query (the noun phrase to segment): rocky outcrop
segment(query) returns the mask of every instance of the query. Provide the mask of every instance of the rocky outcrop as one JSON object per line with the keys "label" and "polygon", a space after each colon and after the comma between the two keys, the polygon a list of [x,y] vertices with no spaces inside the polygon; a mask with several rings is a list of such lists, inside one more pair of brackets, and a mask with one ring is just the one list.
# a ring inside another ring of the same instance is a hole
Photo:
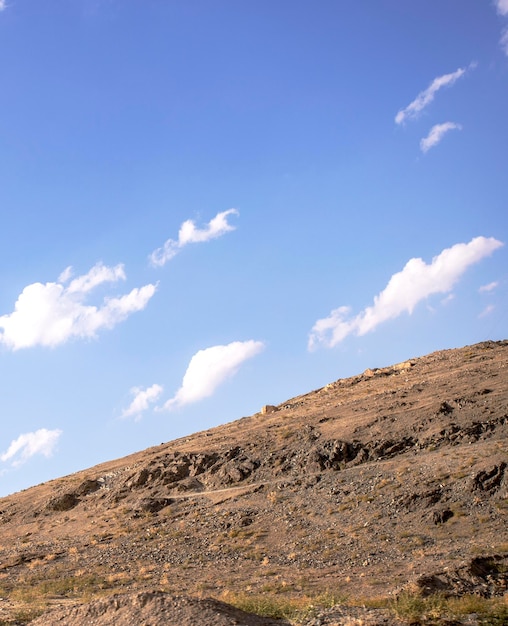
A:
{"label": "rocky outcrop", "polygon": [[73,508],[79,504],[80,500],[75,493],[65,493],[52,498],[51,498],[47,504],[47,509],[54,511],[67,511]]}
{"label": "rocky outcrop", "polygon": [[492,468],[480,472],[476,474],[473,480],[473,489],[490,493],[497,491],[501,487],[502,483],[505,478],[505,471],[508,463],[503,462],[498,465],[494,465]]}
{"label": "rocky outcrop", "polygon": [[451,596],[461,596],[467,594],[480,595],[487,598],[504,595],[508,590],[508,557],[504,555],[493,555],[489,556],[477,557],[460,567],[450,572],[447,571],[421,577],[417,579],[416,583],[423,596],[439,593]]}

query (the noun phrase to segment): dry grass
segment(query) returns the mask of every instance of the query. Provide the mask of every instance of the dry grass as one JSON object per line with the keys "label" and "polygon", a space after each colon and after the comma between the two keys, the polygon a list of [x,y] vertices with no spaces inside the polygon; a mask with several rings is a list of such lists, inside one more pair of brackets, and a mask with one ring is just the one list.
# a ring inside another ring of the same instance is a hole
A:
{"label": "dry grass", "polygon": [[396,599],[389,602],[388,606],[397,617],[411,624],[431,623],[437,623],[447,620],[459,619],[467,615],[474,614],[478,615],[480,625],[485,626],[501,626],[508,623],[508,597],[488,599],[475,595],[466,595],[461,597],[449,598],[439,594],[435,594],[425,597],[418,594],[409,592],[400,594]]}
{"label": "dry grass", "polygon": [[[313,596],[303,595],[296,597],[282,597],[273,593],[233,593],[226,591],[221,595],[220,599],[244,611],[265,617],[277,619],[288,619],[298,623],[312,616],[320,609],[329,608],[347,601],[344,596],[327,591]],[[286,594],[287,590],[282,586],[281,590]]]}
{"label": "dry grass", "polygon": [[46,605],[39,605],[25,608],[15,611],[10,618],[4,619],[0,619],[0,626],[18,626],[21,624],[27,624],[43,614],[47,607]]}
{"label": "dry grass", "polygon": [[[327,592],[315,595],[300,595],[296,597],[288,597],[285,589],[272,588],[265,593],[241,593],[226,591],[221,595],[220,599],[242,610],[262,616],[277,619],[287,619],[297,624],[314,616],[321,610],[339,605],[387,609],[400,620],[408,624],[438,624],[460,619],[472,614],[477,615],[480,626],[505,626],[508,622],[508,598],[486,599],[479,596],[469,595],[458,598],[448,598],[440,594],[436,594],[426,597],[410,592],[400,594],[396,599],[384,597],[370,598],[348,598],[342,595]],[[286,594],[281,596],[281,591]]]}

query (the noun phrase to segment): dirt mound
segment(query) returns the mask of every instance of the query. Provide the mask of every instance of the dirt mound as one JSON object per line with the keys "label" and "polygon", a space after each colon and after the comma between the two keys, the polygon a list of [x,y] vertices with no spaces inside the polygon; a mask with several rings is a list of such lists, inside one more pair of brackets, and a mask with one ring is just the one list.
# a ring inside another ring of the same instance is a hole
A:
{"label": "dirt mound", "polygon": [[119,594],[87,604],[66,609],[58,609],[46,614],[30,623],[34,626],[55,626],[59,625],[90,626],[193,626],[200,624],[210,626],[284,626],[285,622],[268,619],[246,613],[227,604],[213,599],[199,599],[173,596],[163,592],[141,592],[130,594]]}

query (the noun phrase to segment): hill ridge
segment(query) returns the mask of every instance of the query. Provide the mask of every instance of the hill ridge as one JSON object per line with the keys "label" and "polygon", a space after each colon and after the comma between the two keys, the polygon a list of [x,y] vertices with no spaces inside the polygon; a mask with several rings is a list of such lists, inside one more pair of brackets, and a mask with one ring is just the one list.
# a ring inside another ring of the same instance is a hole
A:
{"label": "hill ridge", "polygon": [[176,594],[221,596],[233,593],[270,593],[285,598],[314,595],[333,589],[350,598],[388,597],[410,587],[424,594],[439,591],[455,597],[474,592],[485,597],[503,597],[508,583],[507,493],[508,371],[508,341],[489,342],[441,351],[339,380],[276,405],[267,405],[254,415],[92,467],[0,499],[0,620],[23,604],[23,591],[39,589],[38,601],[56,605],[79,601],[91,594],[159,589]]}

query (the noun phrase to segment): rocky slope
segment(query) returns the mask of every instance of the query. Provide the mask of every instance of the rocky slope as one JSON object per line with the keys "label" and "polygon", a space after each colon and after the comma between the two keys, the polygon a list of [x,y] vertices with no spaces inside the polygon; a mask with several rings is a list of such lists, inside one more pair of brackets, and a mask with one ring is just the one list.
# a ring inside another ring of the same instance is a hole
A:
{"label": "rocky slope", "polygon": [[[366,603],[372,598],[392,597],[407,587],[425,594],[504,596],[508,581],[507,491],[508,487],[508,342],[490,342],[440,352],[336,382],[226,425],[163,445],[0,499],[0,625],[17,616],[18,623],[27,623],[31,608],[64,607],[113,592],[152,592],[160,589],[174,594],[156,602],[170,606],[176,596],[228,598],[238,592],[287,598],[331,593]],[[347,623],[336,616],[323,614],[320,624]],[[114,623],[77,620],[53,623]],[[35,623],[51,624],[47,613]],[[385,623],[379,614],[372,623]],[[353,618],[369,624],[366,616]]]}

